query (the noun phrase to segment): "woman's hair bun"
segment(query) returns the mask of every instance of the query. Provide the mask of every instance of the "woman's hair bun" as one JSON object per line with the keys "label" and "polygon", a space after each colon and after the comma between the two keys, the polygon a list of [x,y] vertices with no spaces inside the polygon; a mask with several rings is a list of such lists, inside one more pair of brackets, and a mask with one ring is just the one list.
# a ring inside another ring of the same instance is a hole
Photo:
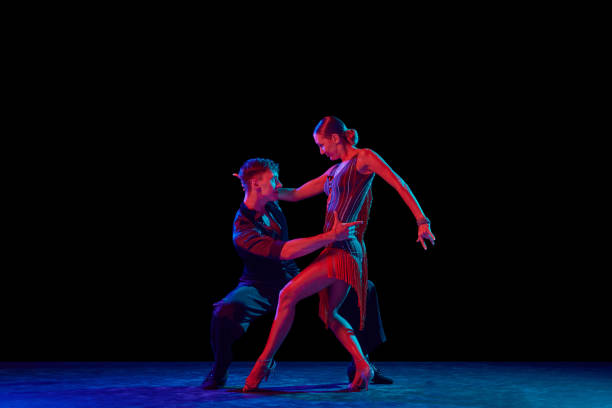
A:
{"label": "woman's hair bun", "polygon": [[355,146],[358,142],[358,134],[356,130],[354,129],[347,129],[345,132],[345,136],[347,141],[353,146]]}

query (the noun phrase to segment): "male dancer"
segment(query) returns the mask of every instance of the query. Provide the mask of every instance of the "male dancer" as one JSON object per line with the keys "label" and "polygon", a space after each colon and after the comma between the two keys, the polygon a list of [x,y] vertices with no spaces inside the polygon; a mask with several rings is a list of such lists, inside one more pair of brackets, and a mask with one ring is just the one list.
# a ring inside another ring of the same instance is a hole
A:
{"label": "male dancer", "polygon": [[[331,231],[310,237],[288,240],[287,222],[278,204],[278,191],[282,186],[278,178],[278,165],[269,159],[249,159],[241,166],[239,177],[246,194],[235,217],[233,231],[233,241],[237,252],[244,262],[244,270],[237,287],[220,301],[215,303],[211,324],[211,341],[215,362],[211,371],[202,384],[202,389],[216,389],[225,385],[232,358],[232,345],[247,329],[253,320],[276,309],[279,293],[286,283],[301,271],[292,259],[309,254],[335,241],[347,239],[355,235],[355,226],[361,222],[341,223],[337,219]],[[374,285],[368,281],[367,310],[364,330],[355,332],[365,355],[386,340],[380,317],[377,295]],[[340,309],[340,313],[355,327],[359,327],[359,312],[356,295],[351,292]],[[394,382],[374,367],[375,375],[371,383],[388,384]],[[356,368],[351,364],[347,371],[351,383]]]}

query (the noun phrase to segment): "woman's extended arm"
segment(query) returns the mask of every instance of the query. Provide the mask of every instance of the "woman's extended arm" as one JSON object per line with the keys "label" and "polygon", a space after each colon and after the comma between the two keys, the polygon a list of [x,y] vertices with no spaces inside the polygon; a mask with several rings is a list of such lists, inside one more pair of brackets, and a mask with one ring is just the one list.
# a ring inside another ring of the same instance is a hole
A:
{"label": "woman's extended arm", "polygon": [[380,176],[397,191],[403,200],[409,208],[416,219],[419,229],[417,242],[420,242],[426,250],[425,239],[429,239],[433,245],[436,240],[429,228],[429,220],[425,215],[418,202],[407,183],[395,172],[391,168],[377,153],[369,149],[363,149],[359,158],[359,171],[364,172],[374,172]]}
{"label": "woman's extended arm", "polygon": [[293,202],[302,200],[314,196],[323,192],[324,185],[327,177],[327,172],[322,175],[308,182],[297,188],[279,188],[279,199],[285,201],[291,201]]}

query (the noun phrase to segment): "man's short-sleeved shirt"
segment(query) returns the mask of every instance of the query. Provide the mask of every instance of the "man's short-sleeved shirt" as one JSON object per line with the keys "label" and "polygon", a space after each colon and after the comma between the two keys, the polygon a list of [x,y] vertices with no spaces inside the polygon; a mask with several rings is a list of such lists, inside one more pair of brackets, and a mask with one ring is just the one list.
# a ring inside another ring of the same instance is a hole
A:
{"label": "man's short-sleeved shirt", "polygon": [[243,202],[234,219],[233,234],[233,242],[239,256],[243,259],[245,268],[239,282],[254,285],[259,284],[269,286],[283,285],[293,277],[299,273],[299,268],[293,260],[280,260],[280,254],[283,246],[288,240],[288,229],[286,220],[277,202],[269,202],[265,207],[267,217],[272,219],[275,223],[265,224],[261,217],[256,218],[256,211],[250,210]]}

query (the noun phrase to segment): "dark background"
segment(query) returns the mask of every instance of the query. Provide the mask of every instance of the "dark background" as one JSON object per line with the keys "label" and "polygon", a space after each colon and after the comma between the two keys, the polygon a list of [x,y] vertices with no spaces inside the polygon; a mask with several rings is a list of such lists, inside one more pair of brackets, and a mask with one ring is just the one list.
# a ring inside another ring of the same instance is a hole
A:
{"label": "dark background", "polygon": [[[553,89],[541,80],[546,74],[502,58],[473,61],[466,50],[408,64],[405,60],[379,61],[383,69],[353,71],[357,61],[331,69],[318,60],[294,70],[295,61],[264,68],[251,59],[247,67],[237,59],[225,63],[185,60],[129,64],[105,63],[70,76],[70,87],[41,102],[48,110],[36,123],[37,137],[23,147],[31,156],[15,172],[26,181],[19,184],[17,221],[21,223],[8,247],[17,261],[7,275],[2,360],[212,360],[208,334],[212,305],[236,286],[242,267],[231,241],[232,222],[243,196],[239,183],[232,175],[248,157],[268,157],[280,163],[280,179],[286,187],[296,187],[324,172],[332,163],[319,154],[311,135],[315,124],[325,115],[335,114],[359,132],[359,146],[374,149],[407,181],[430,220],[438,242],[425,253],[416,242],[415,220],[396,192],[379,177],[373,183],[374,200],[366,238],[371,278],[376,284],[388,342],[372,354],[376,360],[595,360],[609,358],[605,330],[604,288],[591,278],[595,271],[587,253],[573,245],[572,199],[565,193],[563,171],[554,166],[561,126],[552,131],[549,123],[563,123],[563,117],[547,104]],[[295,324],[277,356],[285,360],[348,360],[349,356],[317,318],[316,296],[299,304]],[[323,224],[325,196],[297,203],[282,203],[293,238],[320,233]],[[234,348],[236,360],[254,360],[264,345],[272,319],[272,315],[256,321]],[[314,255],[297,260],[303,268]]]}

